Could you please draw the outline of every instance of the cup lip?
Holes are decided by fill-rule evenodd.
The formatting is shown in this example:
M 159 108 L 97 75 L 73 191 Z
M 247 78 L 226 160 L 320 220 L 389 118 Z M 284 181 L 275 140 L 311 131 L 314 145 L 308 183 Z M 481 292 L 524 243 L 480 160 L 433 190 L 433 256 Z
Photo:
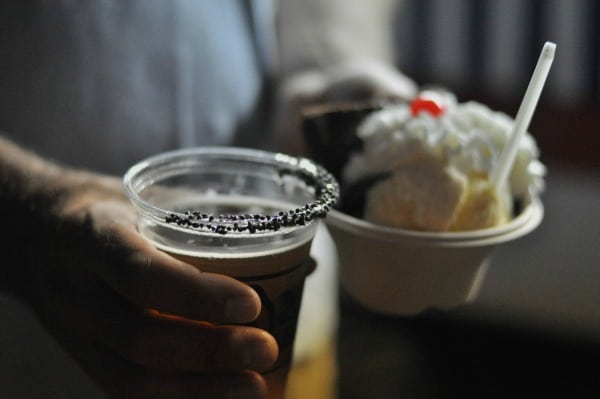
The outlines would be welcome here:
M 315 208 L 312 218 L 302 225 L 287 226 L 281 230 L 294 230 L 310 226 L 312 222 L 325 216 L 337 199 L 339 192 L 338 184 L 334 177 L 320 165 L 310 159 L 288 155 L 278 152 L 247 148 L 228 146 L 203 146 L 167 151 L 146 158 L 131 166 L 123 176 L 123 186 L 126 194 L 134 206 L 142 216 L 170 228 L 192 234 L 203 235 L 221 234 L 203 230 L 196 230 L 175 224 L 165 222 L 174 215 L 184 217 L 185 213 L 179 213 L 156 206 L 143 199 L 138 192 L 164 178 L 177 173 L 165 171 L 150 179 L 140 187 L 135 180 L 153 168 L 182 165 L 192 160 L 197 156 L 225 156 L 234 161 L 250 161 L 287 168 L 307 175 L 314 178 L 320 185 L 319 190 L 330 192 L 335 192 L 333 198 L 325 201 L 325 205 L 319 204 Z M 267 231 L 257 231 L 256 235 L 280 234 L 282 232 L 265 230 Z
M 450 232 L 430 232 L 405 229 L 379 225 L 349 215 L 335 209 L 331 211 L 326 220 L 327 225 L 341 230 L 368 238 L 385 241 L 402 242 L 431 246 L 450 247 L 472 247 L 493 245 L 512 240 L 525 235 L 534 230 L 542 222 L 544 211 L 543 205 L 538 195 L 528 194 L 526 202 L 526 206 L 518 216 L 508 223 L 500 226 L 470 231 Z

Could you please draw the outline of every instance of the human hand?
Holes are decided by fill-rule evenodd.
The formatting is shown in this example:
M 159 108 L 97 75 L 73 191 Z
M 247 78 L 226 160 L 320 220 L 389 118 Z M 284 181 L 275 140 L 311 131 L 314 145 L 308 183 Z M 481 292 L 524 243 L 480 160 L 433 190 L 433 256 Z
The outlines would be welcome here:
M 27 243 L 20 262 L 26 273 L 28 298 L 45 326 L 82 367 L 112 398 L 181 398 L 196 397 L 219 398 L 258 398 L 264 396 L 266 389 L 264 379 L 257 371 L 265 370 L 275 362 L 278 350 L 274 338 L 263 330 L 233 324 L 251 322 L 260 313 L 260 298 L 250 287 L 231 278 L 203 272 L 156 249 L 137 232 L 135 212 L 122 192 L 120 180 L 87 174 L 83 180 L 67 193 L 45 227 L 27 232 Z
M 305 154 L 305 148 L 301 130 L 301 119 L 302 111 L 308 106 L 325 103 L 390 100 L 407 100 L 413 98 L 417 92 L 417 85 L 410 79 L 397 70 L 383 63 L 375 62 L 359 62 L 340 65 L 324 70 L 310 70 L 295 74 L 284 81 L 278 90 L 274 125 L 275 131 L 275 144 L 278 150 L 293 154 Z

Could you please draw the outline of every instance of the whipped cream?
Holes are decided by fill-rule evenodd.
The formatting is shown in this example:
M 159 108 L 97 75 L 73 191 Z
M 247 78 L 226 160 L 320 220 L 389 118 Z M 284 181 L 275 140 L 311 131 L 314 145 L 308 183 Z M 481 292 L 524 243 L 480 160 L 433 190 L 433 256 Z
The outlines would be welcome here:
M 456 172 L 468 177 L 473 176 L 487 177 L 494 167 L 504 146 L 510 135 L 514 120 L 506 114 L 492 110 L 485 105 L 472 101 L 458 104 L 455 96 L 449 92 L 431 91 L 424 91 L 418 97 L 432 99 L 443 111 L 438 115 L 423 111 L 414 116 L 410 104 L 399 104 L 389 105 L 371 114 L 359 125 L 357 133 L 364 143 L 363 152 L 353 154 L 343 171 L 343 180 L 350 184 L 364 177 L 385 172 L 390 172 L 425 161 L 432 160 L 441 162 Z M 508 189 L 513 197 L 522 198 L 529 192 L 538 193 L 544 189 L 545 166 L 538 160 L 539 150 L 533 137 L 527 132 L 521 142 L 508 181 Z

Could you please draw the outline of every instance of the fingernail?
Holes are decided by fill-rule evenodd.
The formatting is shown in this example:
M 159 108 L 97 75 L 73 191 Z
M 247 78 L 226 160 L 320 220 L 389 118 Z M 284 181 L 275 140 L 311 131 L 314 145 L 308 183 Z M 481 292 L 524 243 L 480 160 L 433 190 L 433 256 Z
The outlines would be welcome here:
M 249 296 L 237 296 L 227 300 L 225 306 L 225 315 L 228 322 L 244 323 L 253 321 L 257 317 L 258 311 L 256 304 L 253 298 Z

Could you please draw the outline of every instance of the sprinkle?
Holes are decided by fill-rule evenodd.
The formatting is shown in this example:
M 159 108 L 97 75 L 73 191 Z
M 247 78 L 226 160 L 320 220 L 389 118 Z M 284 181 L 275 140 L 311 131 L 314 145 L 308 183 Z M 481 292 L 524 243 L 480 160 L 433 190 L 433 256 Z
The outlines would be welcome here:
M 167 223 L 195 229 L 204 228 L 216 234 L 225 234 L 231 231 L 241 233 L 247 230 L 251 234 L 264 231 L 279 231 L 282 227 L 303 226 L 316 218 L 323 218 L 339 198 L 339 188 L 333 177 L 320 167 L 296 170 L 280 169 L 279 176 L 292 175 L 298 178 L 314 189 L 316 200 L 305 204 L 293 210 L 281 211 L 274 215 L 254 214 L 237 215 L 233 214 L 221 214 L 216 217 L 210 214 L 200 212 L 196 210 L 187 210 L 182 214 L 169 213 L 164 219 Z M 247 221 L 247 225 L 241 225 L 238 221 Z M 199 220 L 213 223 L 198 223 Z

